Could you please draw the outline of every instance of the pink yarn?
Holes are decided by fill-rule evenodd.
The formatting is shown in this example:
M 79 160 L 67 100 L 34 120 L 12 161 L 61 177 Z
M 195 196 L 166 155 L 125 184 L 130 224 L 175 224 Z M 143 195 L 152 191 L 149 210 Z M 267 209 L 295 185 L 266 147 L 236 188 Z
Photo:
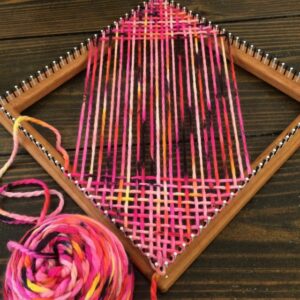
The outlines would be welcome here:
M 64 203 L 62 194 L 54 190 L 50 190 L 44 182 L 37 179 L 25 179 L 3 185 L 0 189 L 0 197 L 15 198 L 30 198 L 44 195 L 45 200 L 39 217 L 27 216 L 8 212 L 0 208 L 0 221 L 11 224 L 32 224 L 36 226 L 27 232 L 20 242 L 8 241 L 8 248 L 12 253 L 7 266 L 4 287 L 4 299 L 14 300 L 27 299 L 51 299 L 55 300 L 74 299 L 90 300 L 94 299 L 111 300 L 131 300 L 133 295 L 134 277 L 132 269 L 123 246 L 116 236 L 101 224 L 86 216 L 66 214 L 57 215 L 62 211 Z M 67 157 L 67 153 L 60 145 L 60 135 L 55 128 L 44 122 L 28 117 L 20 117 L 15 121 L 17 125 L 22 121 L 30 121 L 48 128 L 56 133 L 58 150 Z M 10 159 L 0 170 L 0 179 L 7 170 L 14 160 L 18 150 L 18 140 L 17 136 L 18 126 L 14 125 L 14 147 Z M 24 192 L 15 192 L 10 190 L 24 185 L 38 185 L 43 190 Z M 55 195 L 60 199 L 57 208 L 47 216 L 51 195 Z
M 132 299 L 134 280 L 132 269 L 123 246 L 115 236 L 101 224 L 86 216 L 66 214 L 57 215 L 61 211 L 64 202 L 62 195 L 58 192 L 48 189 L 46 185 L 38 180 L 33 179 L 29 180 L 22 180 L 0 187 L 0 195 L 8 197 L 14 197 L 18 198 L 45 195 L 45 203 L 39 218 L 10 213 L 0 209 L 0 220 L 12 224 L 18 224 L 22 223 L 37 224 L 34 228 L 28 231 L 19 243 L 12 241 L 8 242 L 8 248 L 12 253 L 7 266 L 4 287 L 4 299 L 60 299 L 114 299 L 127 300 Z M 44 186 L 44 190 L 40 191 L 20 193 L 8 192 L 6 189 L 30 183 Z M 51 194 L 56 194 L 60 199 L 58 207 L 50 215 L 46 216 Z

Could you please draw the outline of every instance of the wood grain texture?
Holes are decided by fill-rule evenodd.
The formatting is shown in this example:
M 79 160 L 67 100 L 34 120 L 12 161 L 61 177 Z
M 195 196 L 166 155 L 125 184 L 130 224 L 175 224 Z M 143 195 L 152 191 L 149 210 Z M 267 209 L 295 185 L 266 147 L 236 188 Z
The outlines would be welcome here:
M 53 0 L 33 1 L 20 0 L 16 1 L 1 1 L 0 8 L 0 38 L 19 38 L 37 36 L 43 36 L 59 34 L 65 35 L 70 33 L 87 32 L 94 31 L 108 25 L 121 16 L 143 2 L 138 0 L 118 1 L 102 0 L 104 1 L 90 0 Z M 272 19 L 276 18 L 300 16 L 300 3 L 296 0 L 290 0 L 282 6 L 282 0 L 269 0 L 263 2 L 259 0 L 204 1 L 194 0 L 182 0 L 181 4 L 191 9 L 196 10 L 203 16 L 208 17 L 217 22 L 236 22 L 242 20 Z
M 197 260 L 167 294 L 161 295 L 159 299 L 257 298 L 261 297 L 276 298 L 300 298 L 300 155 L 299 150 L 250 203 Z M 5 90 L 60 55 L 69 48 L 77 44 L 100 27 L 108 24 L 115 18 L 131 9 L 139 1 L 78 1 L 2 1 L 0 5 L 0 65 L 1 69 L 0 82 L 0 90 Z M 198 9 L 203 15 L 222 23 L 233 32 L 278 56 L 293 65 L 300 67 L 299 11 L 300 5 L 298 1 L 287 0 L 284 5 L 278 0 L 261 2 L 256 0 L 210 1 L 183 1 L 189 8 Z M 299 104 L 242 70 L 238 70 L 238 77 L 250 154 L 254 158 L 300 113 Z M 62 87 L 28 110 L 28 114 L 41 118 L 54 124 L 62 131 L 65 145 L 71 153 L 75 143 L 76 124 L 74 120 L 78 116 L 82 92 L 84 73 Z M 52 188 L 56 186 L 46 173 L 22 149 L 15 165 L 4 178 L 4 182 L 27 177 L 29 173 L 34 176 L 46 180 Z M 26 227 L 11 226 L 0 224 L 0 269 L 2 282 L 6 262 L 9 255 L 5 245 L 8 239 L 18 239 L 26 232 Z M 0 205 L 8 209 L 25 213 L 38 214 L 41 204 L 40 200 L 9 202 L 0 200 Z M 6 160 L 11 149 L 11 137 L 0 127 L 0 164 Z M 135 299 L 149 299 L 149 282 L 137 272 Z M 80 212 L 71 199 L 67 198 L 65 212 Z M 49 136 L 47 132 L 42 133 Z

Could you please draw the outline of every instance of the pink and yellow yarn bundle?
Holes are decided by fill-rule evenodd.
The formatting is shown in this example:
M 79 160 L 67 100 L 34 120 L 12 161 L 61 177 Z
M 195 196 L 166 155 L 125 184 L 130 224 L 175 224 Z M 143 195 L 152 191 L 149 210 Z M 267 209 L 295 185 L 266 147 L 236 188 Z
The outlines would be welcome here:
M 0 187 L 0 196 L 8 198 L 23 198 L 37 197 L 43 195 L 45 199 L 44 204 L 39 217 L 33 217 L 6 212 L 0 208 L 0 220 L 10 224 L 32 224 L 36 226 L 27 232 L 20 242 L 9 241 L 8 247 L 12 254 L 7 266 L 4 288 L 4 298 L 16 300 L 25 299 L 45 299 L 49 300 L 80 299 L 90 300 L 94 299 L 113 300 L 117 299 L 124 300 L 132 299 L 134 280 L 133 272 L 125 251 L 119 240 L 101 224 L 85 216 L 79 215 L 59 214 L 62 210 L 64 202 L 63 196 L 55 190 L 49 190 L 46 184 L 36 179 L 30 179 L 17 181 Z M 16 122 L 14 133 L 14 149 L 10 159 L 0 171 L 1 177 L 14 160 L 18 146 L 17 132 L 19 124 L 24 120 L 33 122 L 49 128 L 57 134 L 57 149 L 66 156 L 66 152 L 60 145 L 60 136 L 57 130 L 46 123 L 29 117 L 20 117 Z M 12 189 L 25 185 L 38 185 L 42 190 L 30 192 L 13 192 Z M 51 195 L 56 195 L 59 199 L 58 207 L 47 216 Z
M 5 299 L 55 299 L 59 300 L 70 299 L 132 299 L 133 283 L 133 274 L 123 247 L 116 237 L 100 224 L 86 216 L 61 214 L 54 217 L 49 217 L 31 230 L 24 236 L 20 243 L 10 242 L 8 245 L 12 255 L 7 266 L 5 286 Z

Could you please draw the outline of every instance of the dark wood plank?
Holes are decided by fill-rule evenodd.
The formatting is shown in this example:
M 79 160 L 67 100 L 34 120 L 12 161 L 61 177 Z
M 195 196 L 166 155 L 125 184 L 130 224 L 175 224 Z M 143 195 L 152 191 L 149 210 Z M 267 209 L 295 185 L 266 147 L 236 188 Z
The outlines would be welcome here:
M 23 39 L 18 39 L 13 41 L 9 40 L 0 41 L 0 46 L 1 50 L 0 57 L 0 65 L 2 70 L 6 70 L 6 76 L 1 76 L 0 89 L 3 94 L 6 89 L 12 88 L 16 84 L 27 78 L 30 75 L 34 75 L 38 70 L 42 70 L 46 65 L 50 65 L 53 60 L 57 60 L 58 62 L 59 56 L 65 55 L 67 51 L 71 50 L 73 47 L 77 46 L 91 35 L 88 34 L 75 34 L 71 35 L 63 36 L 43 37 Z
M 263 1 L 255 0 L 248 0 L 242 1 L 236 0 L 214 1 L 183 0 L 185 1 L 175 1 L 187 6 L 187 8 L 199 13 L 202 16 L 209 18 L 211 21 L 220 23 L 223 22 L 232 22 L 263 19 L 272 19 L 282 17 L 286 17 L 299 16 L 300 4 L 297 0 L 289 0 L 283 5 L 282 1 L 272 0 Z

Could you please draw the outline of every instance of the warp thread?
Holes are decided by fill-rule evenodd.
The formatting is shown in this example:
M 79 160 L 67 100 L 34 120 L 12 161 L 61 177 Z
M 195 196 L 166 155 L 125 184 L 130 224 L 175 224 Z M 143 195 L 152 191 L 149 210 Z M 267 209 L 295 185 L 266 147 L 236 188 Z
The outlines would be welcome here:
M 75 153 L 72 163 L 71 175 L 82 188 L 89 192 L 89 199 L 111 218 L 142 251 L 155 271 L 165 277 L 168 268 L 195 238 L 202 234 L 202 230 L 232 199 L 252 171 L 247 146 L 237 82 L 232 57 L 226 58 L 226 48 L 230 49 L 229 40 L 216 28 L 200 20 L 196 16 L 168 1 L 162 0 L 149 0 L 141 6 L 90 41 L 82 103 L 79 115 Z
M 64 202 L 62 194 L 54 190 L 50 190 L 44 182 L 36 179 L 26 179 L 13 182 L 0 187 L 0 197 L 15 198 L 29 198 L 44 195 L 45 201 L 39 217 L 32 217 L 8 212 L 0 208 L 0 220 L 10 224 L 35 224 L 34 228 L 28 231 L 19 242 L 9 241 L 8 248 L 12 253 L 7 266 L 4 287 L 4 299 L 55 299 L 59 300 L 68 299 L 104 299 L 131 300 L 133 295 L 134 277 L 133 272 L 125 251 L 122 245 L 115 235 L 99 223 L 85 216 L 80 215 L 62 214 L 58 215 L 62 210 Z M 14 126 L 14 148 L 8 161 L 0 171 L 0 179 L 13 162 L 17 153 L 18 145 L 18 129 L 22 121 L 29 121 L 46 127 L 55 133 L 57 141 L 56 146 L 65 159 L 67 168 L 69 160 L 67 153 L 61 145 L 61 138 L 57 129 L 42 121 L 26 116 L 18 117 Z M 10 190 L 25 185 L 37 185 L 43 189 L 38 191 L 22 192 L 12 191 Z M 59 205 L 51 214 L 47 215 L 50 202 L 51 195 L 56 195 L 59 199 Z

